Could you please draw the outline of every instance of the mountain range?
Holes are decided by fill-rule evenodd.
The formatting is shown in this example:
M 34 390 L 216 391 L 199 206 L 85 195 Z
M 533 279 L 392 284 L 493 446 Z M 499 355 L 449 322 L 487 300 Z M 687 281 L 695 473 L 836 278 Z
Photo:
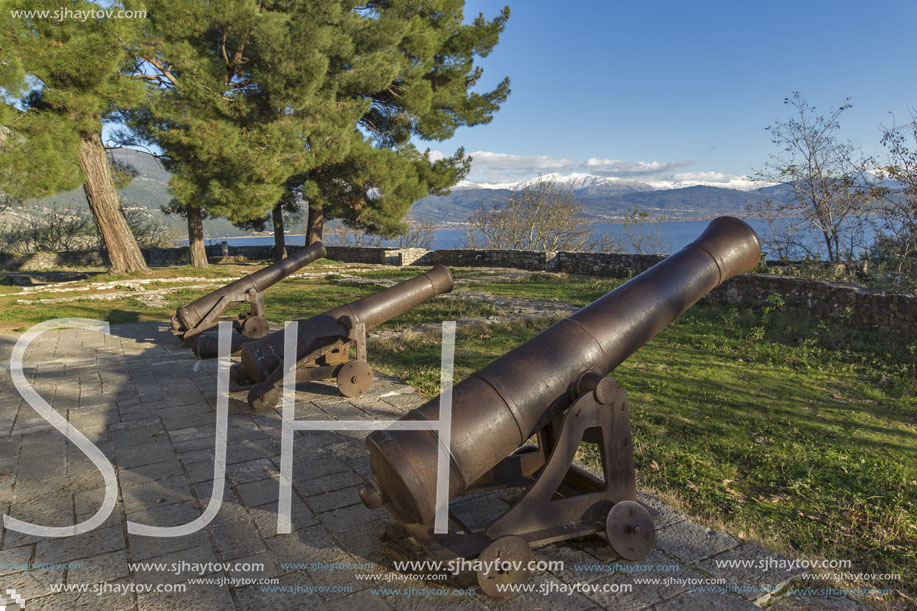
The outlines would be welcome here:
M 710 183 L 695 183 L 645 182 L 635 180 L 578 173 L 569 175 L 551 174 L 514 183 L 486 184 L 464 181 L 453 187 L 451 194 L 444 196 L 430 196 L 419 201 L 411 208 L 415 217 L 435 219 L 439 221 L 458 222 L 464 221 L 476 206 L 490 207 L 506 200 L 512 193 L 545 181 L 553 182 L 558 189 L 571 192 L 583 207 L 584 216 L 591 221 L 612 221 L 622 219 L 636 207 L 655 218 L 688 219 L 708 218 L 721 214 L 745 215 L 747 206 L 762 200 L 773 187 L 764 187 L 743 190 L 718 186 Z M 751 185 L 750 181 L 744 181 L 742 185 Z
M 663 216 L 672 219 L 701 219 L 723 214 L 745 215 L 747 206 L 758 201 L 780 186 L 745 190 L 715 186 L 711 184 L 651 182 L 578 173 L 569 175 L 551 174 L 514 183 L 496 184 L 481 184 L 464 181 L 455 186 L 449 195 L 427 197 L 414 204 L 411 211 L 414 218 L 434 220 L 438 225 L 463 223 L 477 206 L 489 207 L 505 202 L 511 193 L 534 185 L 541 181 L 553 181 L 560 189 L 571 191 L 583 207 L 584 216 L 588 221 L 605 222 L 622 219 L 635 208 L 648 213 L 651 218 Z M 182 218 L 163 214 L 160 209 L 172 199 L 167 189 L 170 176 L 155 156 L 136 149 L 113 149 L 112 154 L 117 161 L 135 168 L 137 175 L 121 192 L 124 207 L 144 210 L 183 232 L 185 223 Z M 22 211 L 51 206 L 70 208 L 85 208 L 87 204 L 81 188 L 50 197 L 27 201 Z M 205 220 L 205 233 L 209 236 L 233 236 L 249 233 L 233 226 L 224 219 Z
M 162 207 L 168 205 L 172 198 L 168 190 L 171 173 L 165 170 L 157 157 L 142 151 L 126 148 L 111 149 L 111 154 L 116 162 L 132 167 L 136 171 L 136 175 L 127 186 L 119 190 L 122 205 L 125 210 L 137 210 L 150 217 L 160 220 L 167 226 L 174 229 L 178 236 L 185 237 L 187 232 L 187 224 L 185 219 L 176 215 L 168 215 L 162 212 Z M 11 217 L 23 217 L 45 208 L 55 207 L 74 210 L 89 210 L 82 187 L 52 196 L 28 200 L 17 208 L 6 212 Z M 209 237 L 224 237 L 248 235 L 250 231 L 236 228 L 226 218 L 204 219 L 204 234 Z M 4 225 L 1 218 L 0 225 Z

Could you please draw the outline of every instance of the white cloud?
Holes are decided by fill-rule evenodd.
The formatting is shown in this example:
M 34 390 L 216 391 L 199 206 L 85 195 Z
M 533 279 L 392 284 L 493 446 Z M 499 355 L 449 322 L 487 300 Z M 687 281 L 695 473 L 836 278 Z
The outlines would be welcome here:
M 499 171 L 518 174 L 529 174 L 540 171 L 562 171 L 571 169 L 578 164 L 575 160 L 545 156 L 530 156 L 488 152 L 484 151 L 477 151 L 472 153 L 474 172 L 479 166 L 492 171 Z
M 638 161 L 634 162 L 628 161 L 607 159 L 589 158 L 579 167 L 597 175 L 620 177 L 631 177 L 650 176 L 673 171 L 691 165 L 691 161 L 682 161 L 664 162 L 654 161 L 650 162 Z
M 477 183 L 506 183 L 532 178 L 548 173 L 568 174 L 578 172 L 584 172 L 595 175 L 628 178 L 651 176 L 673 171 L 689 165 L 690 162 L 631 161 L 591 158 L 580 160 L 543 155 L 532 156 L 500 153 L 485 151 L 476 151 L 471 153 L 473 159 L 470 180 Z

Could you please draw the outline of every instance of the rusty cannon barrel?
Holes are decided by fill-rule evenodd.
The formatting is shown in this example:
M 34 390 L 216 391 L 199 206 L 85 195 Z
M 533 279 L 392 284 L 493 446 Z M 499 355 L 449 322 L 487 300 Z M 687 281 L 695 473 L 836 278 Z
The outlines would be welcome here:
M 187 339 L 189 330 L 194 335 L 217 324 L 217 318 L 231 306 L 242 301 L 252 300 L 253 315 L 263 318 L 263 311 L 254 311 L 262 309 L 261 294 L 264 290 L 316 260 L 326 256 L 326 249 L 320 241 L 315 243 L 277 262 L 229 284 L 192 302 L 178 308 L 173 319 L 173 331 L 184 333 Z
M 605 376 L 697 301 L 732 276 L 752 270 L 760 259 L 760 242 L 751 227 L 740 219 L 721 217 L 712 221 L 698 239 L 663 261 L 489 364 L 457 385 L 453 391 L 450 460 L 449 499 L 460 496 L 482 476 L 527 441 L 530 436 L 571 406 L 576 385 L 585 377 Z M 406 524 L 430 524 L 434 518 L 437 456 L 437 435 L 431 430 L 379 430 L 366 437 L 373 480 L 359 493 L 365 505 L 373 510 L 386 502 L 394 516 Z M 439 420 L 439 399 L 434 399 L 404 416 L 403 420 Z
M 442 265 L 437 265 L 427 272 L 349 304 L 335 308 L 321 315 L 300 322 L 298 328 L 298 339 L 303 349 L 308 349 L 310 342 L 304 340 L 316 326 L 336 321 L 344 317 L 349 317 L 353 323 L 362 323 L 367 331 L 440 294 L 452 291 L 453 281 L 448 268 Z M 284 331 L 278 331 L 261 339 L 245 343 L 241 350 L 241 368 L 235 371 L 249 381 L 262 383 L 283 361 Z

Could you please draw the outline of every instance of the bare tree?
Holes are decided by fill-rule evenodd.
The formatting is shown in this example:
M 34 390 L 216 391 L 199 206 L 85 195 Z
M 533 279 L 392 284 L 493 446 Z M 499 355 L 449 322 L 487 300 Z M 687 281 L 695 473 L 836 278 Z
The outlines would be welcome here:
M 23 253 L 31 253 L 43 251 L 54 252 L 93 248 L 98 248 L 98 235 L 91 216 L 86 211 L 73 211 L 55 206 L 37 212 L 18 213 L 15 220 L 11 222 L 0 230 L 0 251 Z
M 498 204 L 489 209 L 482 207 L 475 208 L 468 218 L 471 227 L 465 231 L 464 246 L 472 248 L 491 248 L 552 251 L 566 250 L 577 251 L 590 251 L 599 249 L 611 252 L 620 250 L 619 245 L 610 236 L 604 235 L 597 239 L 593 236 L 591 225 L 582 218 L 582 205 L 578 203 L 572 192 L 562 190 L 552 181 L 539 181 L 533 185 L 512 193 L 503 205 Z
M 816 109 L 807 102 L 798 91 L 784 101 L 791 108 L 792 116 L 767 128 L 779 152 L 771 156 L 757 176 L 758 180 L 787 184 L 788 190 L 777 190 L 756 208 L 768 219 L 793 218 L 802 219 L 806 226 L 821 236 L 829 260 L 839 262 L 843 259 L 851 260 L 864 249 L 864 223 L 872 193 L 863 175 L 863 163 L 859 159 L 860 154 L 854 145 L 838 139 L 839 117 L 852 106 L 848 102 L 833 110 L 827 117 L 816 114 Z
M 86 210 L 74 210 L 56 206 L 39 210 L 9 212 L 10 221 L 0 227 L 0 252 L 32 253 L 37 252 L 61 252 L 77 250 L 101 250 L 105 244 L 94 222 L 93 216 Z M 159 217 L 141 208 L 127 208 L 125 212 L 125 220 L 140 247 L 170 247 L 178 233 L 166 225 Z
M 776 259 L 786 261 L 817 258 L 817 252 L 810 247 L 810 241 L 806 239 L 807 233 L 807 222 L 801 219 L 789 218 L 767 218 L 767 228 L 762 238 L 768 249 L 773 252 L 769 253 Z
M 660 232 L 657 227 L 652 226 L 652 222 L 649 218 L 649 213 L 636 206 L 628 212 L 622 225 L 622 231 L 625 241 L 625 249 L 635 254 L 666 254 L 670 249 L 670 245 Z
M 423 248 L 427 250 L 433 249 L 435 238 L 436 224 L 432 221 L 428 219 L 423 219 L 418 221 L 413 221 L 409 220 L 410 227 L 409 231 L 396 237 L 393 243 L 399 248 Z
M 127 223 L 141 248 L 169 248 L 174 246 L 175 241 L 180 238 L 180 232 L 175 228 L 170 226 L 157 214 L 140 206 L 126 206 L 124 211 Z
M 325 242 L 329 245 L 336 246 L 371 247 L 412 248 L 423 248 L 429 250 L 434 246 L 436 224 L 429 220 L 418 220 L 408 219 L 409 231 L 394 237 L 389 237 L 368 233 L 342 225 L 334 228 L 329 228 L 324 231 Z
M 383 238 L 341 225 L 339 226 L 329 226 L 323 229 L 322 241 L 329 246 L 356 247 L 377 247 L 382 246 Z
M 878 173 L 879 178 L 889 178 L 896 182 L 894 186 L 880 185 L 876 191 L 880 201 L 877 211 L 882 224 L 883 235 L 880 244 L 885 246 L 883 254 L 894 259 L 895 271 L 898 275 L 913 272 L 917 267 L 917 148 L 911 149 L 908 144 L 907 131 L 917 145 L 917 118 L 904 128 L 900 129 L 893 127 L 885 129 L 881 141 L 888 153 L 887 163 L 881 167 Z

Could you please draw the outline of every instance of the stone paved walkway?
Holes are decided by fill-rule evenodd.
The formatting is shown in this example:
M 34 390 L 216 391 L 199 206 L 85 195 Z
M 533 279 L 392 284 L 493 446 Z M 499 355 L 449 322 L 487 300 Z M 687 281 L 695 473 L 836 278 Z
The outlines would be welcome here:
M 277 413 L 252 414 L 240 394 L 230 401 L 226 485 L 222 506 L 215 519 L 195 534 L 165 539 L 127 534 L 126 521 L 162 526 L 180 525 L 200 516 L 212 491 L 215 426 L 216 362 L 200 362 L 169 333 L 165 323 L 111 325 L 109 335 L 77 329 L 47 331 L 26 352 L 26 377 L 45 400 L 97 446 L 117 469 L 118 503 L 106 522 L 91 532 L 61 539 L 34 537 L 3 528 L 0 546 L 0 595 L 11 601 L 13 589 L 29 609 L 414 609 L 743 609 L 771 603 L 775 609 L 860 607 L 849 601 L 772 597 L 770 593 L 798 575 L 797 571 L 718 568 L 717 560 L 780 560 L 774 553 L 700 526 L 646 494 L 640 499 L 660 510 L 656 548 L 642 566 L 618 560 L 605 541 L 597 536 L 536 549 L 536 560 L 564 560 L 564 569 L 532 575 L 535 592 L 497 601 L 471 589 L 476 581 L 470 572 L 441 582 L 417 580 L 395 570 L 394 561 L 427 559 L 385 511 L 368 511 L 359 502 L 358 491 L 369 472 L 363 432 L 306 432 L 295 435 L 292 534 L 276 534 L 281 419 Z M 13 386 L 8 368 L 15 336 L 0 336 L 0 510 L 14 517 L 43 525 L 64 526 L 87 519 L 99 509 L 104 495 L 103 478 L 88 458 L 28 405 Z M 368 397 L 346 401 L 334 387 L 316 384 L 297 394 L 297 419 L 393 419 L 423 402 L 411 388 L 379 375 Z M 469 522 L 482 521 L 507 509 L 511 492 L 474 497 L 457 508 Z M 689 592 L 688 579 L 724 578 L 728 585 L 747 589 L 739 594 Z M 186 592 L 117 592 L 114 588 L 158 587 L 163 584 L 187 584 Z M 277 579 L 273 584 L 231 585 L 231 579 Z M 67 585 L 88 590 L 54 593 Z M 577 585 L 581 590 L 568 595 L 559 589 Z M 659 578 L 658 584 L 636 584 L 643 578 Z M 211 583 L 188 584 L 189 579 L 202 577 Z

